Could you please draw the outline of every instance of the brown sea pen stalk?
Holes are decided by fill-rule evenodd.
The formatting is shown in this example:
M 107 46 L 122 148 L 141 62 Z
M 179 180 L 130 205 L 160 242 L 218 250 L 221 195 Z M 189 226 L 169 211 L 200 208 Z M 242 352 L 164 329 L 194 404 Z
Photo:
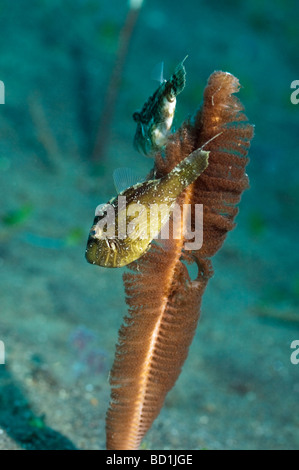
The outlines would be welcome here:
M 157 177 L 168 173 L 177 163 L 217 134 L 222 133 L 204 148 L 210 151 L 209 166 L 199 178 L 180 195 L 178 204 L 203 204 L 203 246 L 198 250 L 188 251 L 183 248 L 186 241 L 184 237 L 153 245 L 150 251 L 130 266 L 131 272 L 123 274 L 129 312 L 120 330 L 115 359 L 110 378 L 112 389 L 111 402 L 106 416 L 107 449 L 138 449 L 142 439 L 159 413 L 167 393 L 173 386 L 179 375 L 193 337 L 199 317 L 201 300 L 208 281 L 213 273 L 210 259 L 221 247 L 228 231 L 234 227 L 234 220 L 242 192 L 249 186 L 245 168 L 248 161 L 247 154 L 254 131 L 243 112 L 243 105 L 233 94 L 239 91 L 239 81 L 229 73 L 216 72 L 211 75 L 205 90 L 203 106 L 192 122 L 186 122 L 170 139 L 167 145 L 164 158 L 159 153 L 156 157 Z M 182 261 L 197 264 L 198 274 L 195 280 L 190 279 L 186 265 Z M 192 211 L 192 225 L 196 225 Z M 182 227 L 186 222 L 182 219 Z

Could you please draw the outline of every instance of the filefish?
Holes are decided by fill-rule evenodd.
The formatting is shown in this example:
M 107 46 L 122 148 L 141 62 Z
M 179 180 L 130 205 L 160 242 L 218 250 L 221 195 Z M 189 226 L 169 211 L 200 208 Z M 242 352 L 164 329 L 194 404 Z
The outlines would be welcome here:
M 176 96 L 184 90 L 186 78 L 186 71 L 183 64 L 187 56 L 176 68 L 169 80 L 161 79 L 162 82 L 155 92 L 145 103 L 141 111 L 136 111 L 133 115 L 133 120 L 137 123 L 137 127 L 134 139 L 134 146 L 137 150 L 145 155 L 149 156 L 166 144 L 173 120 L 176 106 Z
M 202 147 L 193 152 L 178 164 L 171 172 L 159 179 L 150 180 L 136 184 L 126 189 L 107 203 L 99 206 L 96 210 L 94 221 L 90 231 L 86 249 L 86 258 L 89 263 L 107 267 L 122 267 L 138 259 L 148 250 L 153 239 L 157 237 L 161 229 L 168 220 L 173 206 L 181 192 L 197 179 L 200 174 L 207 168 L 208 164 L 209 151 L 204 151 Z M 152 217 L 154 207 L 159 207 L 159 214 L 155 212 L 156 217 Z

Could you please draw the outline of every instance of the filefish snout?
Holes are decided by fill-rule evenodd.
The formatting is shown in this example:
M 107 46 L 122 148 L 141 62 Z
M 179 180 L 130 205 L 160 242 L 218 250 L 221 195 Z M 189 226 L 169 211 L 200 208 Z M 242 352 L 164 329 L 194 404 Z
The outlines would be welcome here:
M 88 238 L 86 251 L 85 252 L 85 256 L 87 261 L 92 264 L 96 264 L 97 252 L 97 247 L 95 239 L 93 235 L 91 234 L 92 235 Z

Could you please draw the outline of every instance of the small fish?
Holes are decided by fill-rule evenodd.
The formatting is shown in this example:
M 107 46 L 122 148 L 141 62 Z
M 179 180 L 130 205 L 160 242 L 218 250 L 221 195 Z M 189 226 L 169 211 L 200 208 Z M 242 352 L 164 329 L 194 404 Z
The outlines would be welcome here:
M 171 128 L 174 116 L 176 104 L 176 96 L 183 91 L 185 84 L 186 71 L 183 64 L 187 56 L 176 68 L 169 80 L 161 79 L 161 84 L 152 96 L 145 103 L 141 111 L 137 111 L 133 114 L 133 118 L 137 125 L 136 133 L 134 139 L 134 147 L 140 152 L 146 155 L 150 155 L 165 145 Z
M 122 267 L 136 260 L 148 250 L 152 241 L 159 233 L 164 224 L 168 221 L 171 210 L 177 198 L 185 188 L 195 181 L 208 165 L 209 152 L 200 147 L 183 160 L 168 174 L 159 179 L 145 181 L 132 186 L 125 190 L 105 204 L 98 206 L 92 227 L 89 234 L 86 251 L 86 260 L 92 264 L 108 267 Z M 152 209 L 154 204 L 159 205 L 159 215 L 152 221 Z

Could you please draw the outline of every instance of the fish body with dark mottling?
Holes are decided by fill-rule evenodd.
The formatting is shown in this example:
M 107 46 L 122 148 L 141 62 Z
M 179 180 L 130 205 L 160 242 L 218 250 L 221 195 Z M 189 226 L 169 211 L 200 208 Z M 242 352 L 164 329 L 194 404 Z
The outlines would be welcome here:
M 185 58 L 176 68 L 169 80 L 163 80 L 159 87 L 151 97 L 145 103 L 141 111 L 136 111 L 133 115 L 133 120 L 137 123 L 137 127 L 134 139 L 134 145 L 137 150 L 145 155 L 149 156 L 166 144 L 173 121 L 176 105 L 176 96 L 184 90 L 186 78 L 186 73 L 184 65 L 183 65 Z
M 140 258 L 150 247 L 151 242 L 159 233 L 164 224 L 168 221 L 172 208 L 181 192 L 198 178 L 208 165 L 209 152 L 199 148 L 179 163 L 171 172 L 159 179 L 146 181 L 132 186 L 124 191 L 97 210 L 87 243 L 86 258 L 89 263 L 107 267 L 122 267 Z M 152 222 L 151 211 L 154 204 L 159 206 L 159 216 Z M 112 234 L 105 226 L 108 216 L 112 214 L 110 224 L 113 230 Z M 120 234 L 120 224 L 124 230 L 124 233 Z

